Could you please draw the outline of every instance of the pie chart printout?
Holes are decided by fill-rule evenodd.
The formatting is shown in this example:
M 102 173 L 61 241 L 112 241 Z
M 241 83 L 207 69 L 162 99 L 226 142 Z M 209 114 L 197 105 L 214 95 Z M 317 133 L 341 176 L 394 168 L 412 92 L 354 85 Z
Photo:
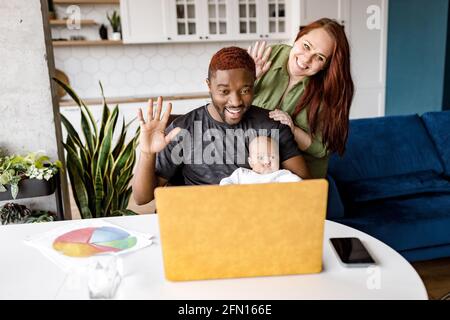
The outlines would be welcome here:
M 136 245 L 138 239 L 134 236 L 130 236 L 128 232 L 114 227 L 104 226 L 102 227 L 90 227 L 73 230 L 61 235 L 54 240 L 53 244 L 53 248 L 66 256 L 77 257 L 87 257 L 99 254 L 117 252 L 131 248 Z

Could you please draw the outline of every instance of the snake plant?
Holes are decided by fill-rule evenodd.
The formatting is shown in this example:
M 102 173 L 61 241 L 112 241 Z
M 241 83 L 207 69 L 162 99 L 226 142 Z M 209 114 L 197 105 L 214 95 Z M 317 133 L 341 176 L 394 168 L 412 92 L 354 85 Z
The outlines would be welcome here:
M 101 92 L 103 99 L 103 111 L 101 121 L 98 126 L 90 110 L 78 96 L 73 89 L 57 79 L 53 78 L 72 98 L 80 108 L 81 116 L 81 129 L 84 139 L 82 139 L 69 121 L 61 114 L 62 122 L 68 132 L 64 147 L 67 152 L 67 169 L 74 198 L 82 218 L 91 218 L 122 215 L 131 215 L 135 213 L 127 208 L 132 191 L 130 184 L 133 174 L 133 170 L 136 160 L 135 150 L 138 144 L 140 130 L 139 126 L 130 142 L 126 143 L 127 129 L 134 119 L 126 125 L 124 118 L 119 138 L 113 147 L 113 140 L 119 113 L 118 104 L 111 112 L 105 100 L 102 84 L 100 83 Z

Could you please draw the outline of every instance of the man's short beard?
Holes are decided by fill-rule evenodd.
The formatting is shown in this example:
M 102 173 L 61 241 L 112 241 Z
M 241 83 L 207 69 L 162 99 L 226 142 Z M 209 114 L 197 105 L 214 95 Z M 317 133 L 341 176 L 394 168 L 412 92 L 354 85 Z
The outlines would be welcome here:
M 211 93 L 210 94 L 211 102 L 213 106 L 213 107 L 219 115 L 223 122 L 226 123 L 225 118 L 225 108 L 222 113 L 217 106 L 216 108 L 216 104 L 213 97 Z

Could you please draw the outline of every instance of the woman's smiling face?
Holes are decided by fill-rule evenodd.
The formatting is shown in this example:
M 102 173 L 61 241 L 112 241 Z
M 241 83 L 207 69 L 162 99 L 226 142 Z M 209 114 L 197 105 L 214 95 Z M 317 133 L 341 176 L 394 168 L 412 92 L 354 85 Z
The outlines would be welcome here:
M 295 42 L 293 47 L 290 52 L 288 64 L 288 70 L 290 75 L 294 77 L 298 77 L 311 76 L 317 73 L 326 67 L 331 57 L 335 43 L 332 37 L 322 28 L 318 28 L 313 30 L 301 37 Z

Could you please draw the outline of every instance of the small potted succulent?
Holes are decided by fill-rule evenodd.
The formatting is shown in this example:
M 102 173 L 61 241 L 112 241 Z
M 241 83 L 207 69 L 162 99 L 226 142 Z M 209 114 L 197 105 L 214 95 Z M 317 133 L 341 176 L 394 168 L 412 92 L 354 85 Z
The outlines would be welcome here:
M 112 36 L 112 40 L 121 40 L 121 24 L 120 15 L 118 14 L 116 10 L 115 9 L 111 17 L 108 13 L 107 16 L 107 17 L 111 25 L 113 31 Z
M 61 161 L 50 162 L 49 157 L 40 152 L 35 153 L 29 153 L 24 156 L 19 155 L 3 156 L 0 155 L 0 201 L 4 200 L 42 196 L 52 194 L 56 188 L 56 181 L 57 175 L 62 167 Z

